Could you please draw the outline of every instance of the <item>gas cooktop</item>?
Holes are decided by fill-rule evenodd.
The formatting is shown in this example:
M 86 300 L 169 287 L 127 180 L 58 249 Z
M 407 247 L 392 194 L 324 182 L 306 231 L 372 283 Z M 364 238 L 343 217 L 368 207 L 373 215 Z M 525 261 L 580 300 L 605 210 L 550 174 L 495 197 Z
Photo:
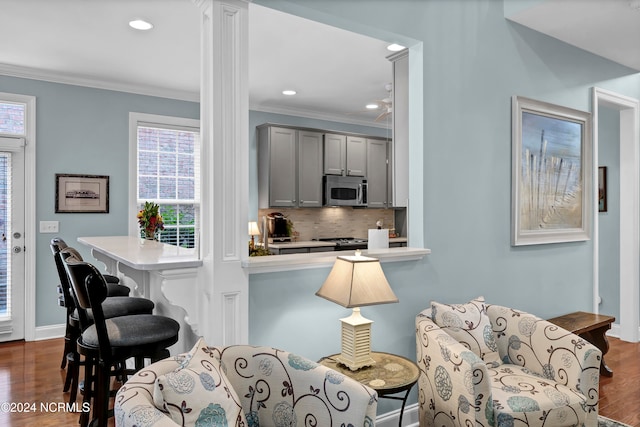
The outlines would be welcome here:
M 350 237 L 333 237 L 331 238 L 325 238 L 313 239 L 315 240 L 335 243 L 336 245 L 335 250 L 344 250 L 363 249 L 367 249 L 367 239 L 358 238 Z

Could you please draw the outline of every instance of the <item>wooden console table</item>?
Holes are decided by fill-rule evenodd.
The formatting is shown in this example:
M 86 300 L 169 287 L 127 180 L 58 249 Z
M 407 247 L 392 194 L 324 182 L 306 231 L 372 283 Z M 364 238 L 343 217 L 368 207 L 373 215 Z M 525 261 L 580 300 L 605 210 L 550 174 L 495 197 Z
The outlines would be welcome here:
M 548 321 L 585 339 L 601 350 L 602 356 L 600 370 L 601 375 L 610 377 L 613 376 L 613 372 L 606 364 L 604 360 L 604 355 L 609 351 L 609 344 L 605 332 L 611 328 L 611 324 L 615 321 L 615 317 L 611 316 L 584 312 L 579 311 L 550 319 Z

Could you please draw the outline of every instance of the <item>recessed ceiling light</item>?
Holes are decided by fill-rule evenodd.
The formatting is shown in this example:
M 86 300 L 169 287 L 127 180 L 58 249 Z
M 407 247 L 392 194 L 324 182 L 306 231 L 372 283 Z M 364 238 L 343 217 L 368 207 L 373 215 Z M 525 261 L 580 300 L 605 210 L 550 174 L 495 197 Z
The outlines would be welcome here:
M 283 89 L 282 94 L 289 96 L 295 95 L 297 92 L 294 90 L 284 90 Z
M 401 45 L 394 43 L 387 46 L 387 50 L 394 52 L 397 52 L 402 50 L 406 47 Z
M 129 26 L 137 30 L 145 31 L 153 28 L 153 26 L 151 23 L 141 19 L 137 19 L 129 22 Z
M 370 103 L 372 104 L 367 104 L 366 107 L 368 109 L 378 109 L 379 107 L 379 105 L 375 103 Z

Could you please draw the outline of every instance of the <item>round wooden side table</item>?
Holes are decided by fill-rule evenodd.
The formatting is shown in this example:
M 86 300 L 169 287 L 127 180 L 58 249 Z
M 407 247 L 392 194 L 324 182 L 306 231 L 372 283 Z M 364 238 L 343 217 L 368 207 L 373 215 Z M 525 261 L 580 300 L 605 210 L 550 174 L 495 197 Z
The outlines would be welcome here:
M 333 369 L 361 383 L 370 387 L 376 391 L 379 397 L 384 398 L 398 400 L 402 401 L 401 409 L 399 419 L 399 426 L 402 426 L 402 420 L 406 402 L 411 389 L 418 379 L 419 375 L 419 369 L 416 363 L 402 356 L 381 352 L 372 352 L 371 357 L 376 361 L 375 365 L 361 368 L 355 371 L 351 371 L 348 367 L 337 362 L 335 358 L 338 354 L 327 356 L 321 359 L 318 363 Z M 405 392 L 403 396 L 392 396 L 400 392 Z

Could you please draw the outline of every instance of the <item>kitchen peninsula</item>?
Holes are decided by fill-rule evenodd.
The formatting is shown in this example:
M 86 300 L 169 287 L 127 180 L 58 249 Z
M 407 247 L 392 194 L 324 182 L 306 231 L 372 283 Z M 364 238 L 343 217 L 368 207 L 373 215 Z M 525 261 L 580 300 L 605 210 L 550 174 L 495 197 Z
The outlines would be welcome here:
M 89 247 L 94 258 L 104 264 L 109 273 L 117 276 L 132 289 L 132 294 L 151 299 L 155 304 L 154 313 L 174 318 L 181 325 L 179 340 L 171 349 L 172 354 L 187 351 L 193 341 L 191 335 L 197 334 L 198 326 L 196 321 L 197 285 L 197 272 L 202 263 L 196 249 L 183 248 L 154 241 L 147 241 L 131 236 L 102 236 L 98 237 L 79 237 L 78 242 Z

